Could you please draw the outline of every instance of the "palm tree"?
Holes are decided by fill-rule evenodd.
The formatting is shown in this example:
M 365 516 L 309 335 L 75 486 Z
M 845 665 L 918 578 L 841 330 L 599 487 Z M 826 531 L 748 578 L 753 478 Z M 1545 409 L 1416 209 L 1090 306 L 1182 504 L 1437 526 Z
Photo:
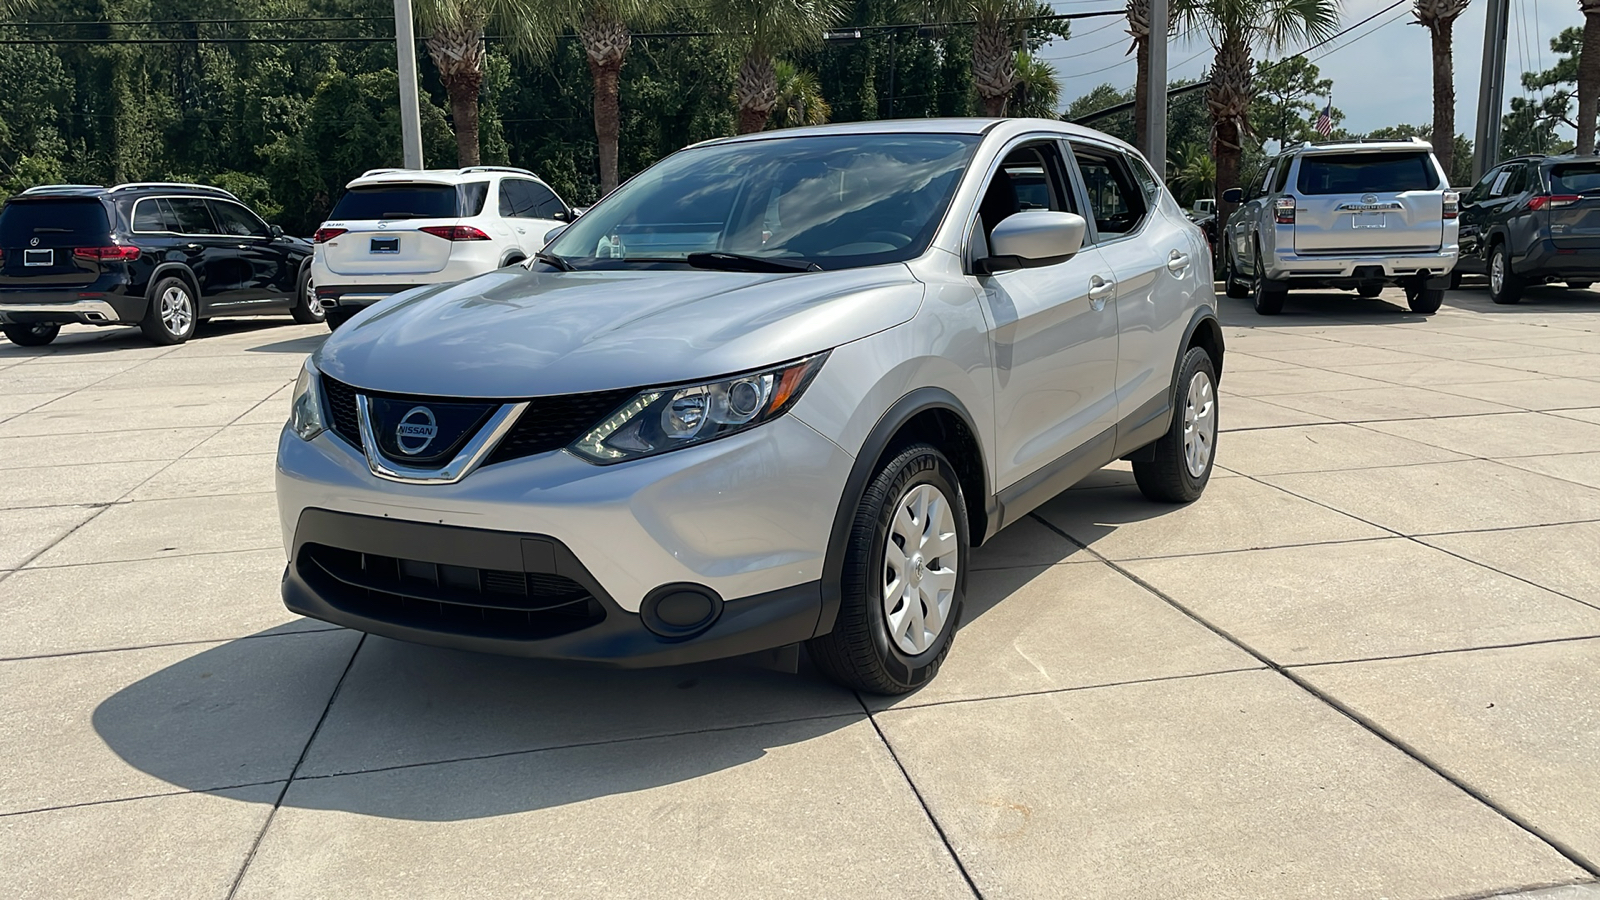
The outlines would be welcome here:
M 1195 142 L 1187 142 L 1175 150 L 1169 165 L 1171 183 L 1178 193 L 1186 198 L 1211 197 L 1216 177 L 1216 167 L 1214 159 L 1202 144 Z
M 484 36 L 486 27 L 492 25 L 503 44 L 516 53 L 543 54 L 553 45 L 554 33 L 536 12 L 538 8 L 520 0 L 418 0 L 415 14 L 426 36 L 426 45 L 448 95 L 457 142 L 459 166 L 465 167 L 481 163 L 479 135 L 479 96 L 483 80 Z
M 1456 20 L 1467 8 L 1470 0 L 1414 0 L 1414 13 L 1417 23 L 1428 29 L 1431 37 L 1433 69 L 1433 130 L 1435 154 L 1446 173 L 1451 172 L 1455 129 L 1453 74 L 1453 26 Z
M 670 11 L 667 4 L 650 0 L 547 0 L 554 19 L 575 29 L 585 50 L 592 81 L 594 117 L 600 173 L 600 192 L 603 197 L 618 185 L 618 143 L 620 128 L 618 89 L 621 71 L 631 45 L 632 29 L 659 21 Z
M 831 116 L 831 107 L 822 95 L 820 81 L 814 72 L 802 69 L 784 60 L 779 60 L 774 63 L 776 86 L 776 98 L 773 110 L 778 127 L 790 127 L 827 124 Z
M 1149 41 L 1149 0 L 1127 0 L 1125 10 L 1127 22 L 1127 32 L 1132 38 L 1128 53 L 1134 55 L 1136 64 L 1136 80 L 1134 92 L 1134 146 L 1142 151 L 1146 151 L 1149 71 L 1148 45 Z
M 903 4 L 905 11 L 925 22 L 973 21 L 974 25 L 972 60 L 972 77 L 987 116 L 1004 117 L 1008 101 L 1017 85 L 1016 56 L 1018 20 L 1033 14 L 1036 8 L 1029 0 L 911 0 Z
M 776 103 L 777 87 L 775 68 L 776 57 L 820 42 L 823 33 L 840 19 L 843 11 L 837 0 L 711 0 L 707 17 L 720 30 L 743 45 L 745 53 L 737 74 L 735 93 L 739 111 L 737 131 L 741 134 L 762 131 Z
M 1580 155 L 1591 155 L 1595 149 L 1596 116 L 1600 108 L 1600 0 L 1579 0 L 1580 9 L 1585 17 L 1582 48 L 1578 57 L 1577 88 L 1578 107 L 1576 129 L 1577 134 L 1575 152 Z
M 1017 84 L 1012 97 L 1014 103 L 1013 114 L 1024 117 L 1055 118 L 1061 91 L 1054 67 L 1048 63 L 1034 59 L 1024 51 L 1018 51 L 1015 56 L 1015 68 L 1017 75 Z
M 1265 50 L 1276 52 L 1297 41 L 1313 42 L 1333 36 L 1338 26 L 1339 0 L 1181 0 L 1173 5 L 1173 19 L 1182 33 L 1206 35 L 1215 51 L 1206 100 L 1213 126 L 1212 137 L 1219 195 L 1218 221 L 1226 221 L 1234 206 L 1221 201 L 1221 192 L 1239 186 L 1244 137 L 1249 131 L 1248 112 L 1254 93 L 1252 79 L 1254 46 L 1258 44 Z

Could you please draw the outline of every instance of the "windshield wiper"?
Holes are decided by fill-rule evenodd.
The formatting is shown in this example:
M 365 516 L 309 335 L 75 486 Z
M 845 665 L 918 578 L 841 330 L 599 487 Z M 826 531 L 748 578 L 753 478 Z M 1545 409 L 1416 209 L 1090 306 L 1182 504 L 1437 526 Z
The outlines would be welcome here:
M 761 257 L 716 251 L 718 252 L 697 252 L 688 254 L 685 260 L 691 267 L 722 271 L 779 273 L 821 271 L 821 267 L 814 263 L 802 260 L 773 257 Z
M 575 267 L 563 257 L 541 251 L 534 253 L 534 259 L 552 266 L 563 272 L 575 271 Z

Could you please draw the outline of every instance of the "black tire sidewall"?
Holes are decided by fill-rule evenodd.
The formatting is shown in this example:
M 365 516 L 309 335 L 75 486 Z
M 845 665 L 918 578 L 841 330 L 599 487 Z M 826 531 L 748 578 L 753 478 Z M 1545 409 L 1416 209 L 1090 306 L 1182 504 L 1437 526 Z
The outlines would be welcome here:
M 24 324 L 4 325 L 4 333 L 9 341 L 18 346 L 33 347 L 45 346 L 53 342 L 59 335 L 61 327 L 59 324 L 44 325 Z M 43 332 L 38 331 L 42 326 Z
M 873 480 L 864 496 L 864 503 L 876 503 L 870 518 L 857 517 L 849 541 L 841 585 L 846 603 L 862 603 L 865 607 L 868 634 L 876 653 L 890 677 L 903 688 L 916 688 L 932 678 L 950 647 L 962 613 L 967 568 L 970 562 L 969 525 L 957 474 L 945 456 L 931 445 L 914 445 L 899 453 Z M 951 505 L 956 523 L 958 548 L 956 592 L 944 630 L 934 644 L 922 653 L 911 657 L 902 652 L 890 637 L 880 595 L 878 564 L 882 560 L 897 502 L 911 489 L 926 482 L 938 488 Z M 870 533 L 863 533 L 863 525 L 870 525 Z
M 185 280 L 169 275 L 157 281 L 151 291 L 149 306 L 143 326 L 146 334 L 154 339 L 162 340 L 167 343 L 182 343 L 194 336 L 199 324 L 199 304 L 195 292 Z M 170 287 L 177 287 L 188 296 L 190 307 L 190 320 L 188 328 L 182 334 L 176 334 L 170 331 L 161 315 L 161 297 Z
M 1280 287 L 1274 287 L 1266 276 L 1261 254 L 1257 250 L 1255 257 L 1255 271 L 1251 285 L 1251 297 L 1254 307 L 1258 314 L 1267 315 L 1275 315 L 1283 309 L 1286 290 Z
M 297 280 L 295 304 L 292 309 L 292 314 L 297 323 L 304 324 L 319 324 L 326 320 L 326 310 L 320 307 L 316 311 L 312 310 L 310 305 L 312 297 L 311 274 L 310 267 L 306 266 L 302 271 Z
M 1489 283 L 1491 299 L 1498 304 L 1514 304 L 1520 301 L 1520 285 L 1512 272 L 1509 245 L 1502 241 L 1497 243 L 1491 252 L 1494 258 L 1490 260 L 1490 274 Z M 1502 268 L 1501 288 L 1499 292 L 1494 291 L 1493 268 L 1495 258 L 1500 261 Z

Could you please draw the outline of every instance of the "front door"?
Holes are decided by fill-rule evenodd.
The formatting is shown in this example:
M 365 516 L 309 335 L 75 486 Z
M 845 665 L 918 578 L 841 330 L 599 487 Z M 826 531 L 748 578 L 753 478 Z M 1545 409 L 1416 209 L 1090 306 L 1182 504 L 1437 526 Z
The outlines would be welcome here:
M 1045 475 L 1062 461 L 1112 438 L 1116 417 L 1115 382 L 1118 342 L 1115 276 L 1098 249 L 1088 245 L 1076 255 L 1055 265 L 971 276 L 990 320 L 995 373 L 996 485 L 1003 491 L 1037 474 Z M 987 238 L 995 225 L 1017 211 L 1043 209 L 1080 213 L 1058 141 L 1048 140 L 1026 143 L 1010 151 L 988 184 L 972 233 L 975 255 L 987 255 Z
M 267 224 L 243 206 L 228 201 L 207 200 L 213 216 L 227 243 L 227 248 L 237 255 L 239 287 L 235 300 L 243 304 L 267 303 L 280 304 L 293 299 L 298 269 L 287 250 L 287 245 L 274 239 Z

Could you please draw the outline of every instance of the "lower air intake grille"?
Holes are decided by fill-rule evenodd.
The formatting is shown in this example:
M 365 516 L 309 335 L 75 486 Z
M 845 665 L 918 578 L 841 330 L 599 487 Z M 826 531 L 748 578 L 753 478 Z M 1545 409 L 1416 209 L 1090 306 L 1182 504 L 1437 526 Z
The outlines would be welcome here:
M 588 591 L 572 579 L 553 574 L 471 568 L 362 553 L 313 543 L 302 546 L 297 563 L 300 574 L 333 605 L 373 619 L 453 633 L 531 639 L 558 636 L 597 624 L 604 618 L 603 608 Z

